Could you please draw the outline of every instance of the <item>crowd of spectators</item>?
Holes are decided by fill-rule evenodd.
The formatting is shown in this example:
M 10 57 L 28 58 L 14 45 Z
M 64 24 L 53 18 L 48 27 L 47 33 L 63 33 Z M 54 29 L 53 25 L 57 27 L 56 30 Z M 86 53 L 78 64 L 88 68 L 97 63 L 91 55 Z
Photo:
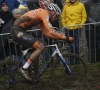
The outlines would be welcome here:
M 56 3 L 60 8 L 62 10 L 61 19 L 57 19 L 56 21 L 52 22 L 51 23 L 53 27 L 57 27 L 58 29 L 60 28 L 59 24 L 62 24 L 63 27 L 67 27 L 66 28 L 65 32 L 66 36 L 73 36 L 75 40 L 75 50 L 73 50 L 73 46 L 74 45 L 70 44 L 69 52 L 79 54 L 80 48 L 79 50 L 79 45 L 80 41 L 81 29 L 84 27 L 82 26 L 76 26 L 68 27 L 71 25 L 80 24 L 91 23 L 95 23 L 100 21 L 99 15 L 100 15 L 99 11 L 100 5 L 100 1 L 98 0 L 87 0 L 83 3 L 79 1 L 81 0 L 65 0 L 65 2 L 63 5 L 62 0 L 44 0 L 48 2 L 44 4 L 46 5 L 47 7 L 49 3 Z M 12 9 L 6 1 L 7 0 L 2 0 L 4 1 L 0 2 L 1 9 L 0 14 L 0 19 L 1 19 L 5 22 L 3 23 L 0 22 L 0 34 L 9 33 L 12 25 L 14 21 L 28 10 L 37 9 L 35 8 L 40 8 L 40 4 L 39 4 L 38 0 L 17 0 L 20 2 L 15 1 L 17 2 L 14 8 Z M 86 34 L 87 44 L 88 48 L 90 51 L 91 58 L 89 58 L 91 62 L 95 62 L 95 55 L 94 55 L 96 52 L 97 61 L 99 61 L 100 53 L 100 39 L 99 41 L 100 33 L 100 24 L 98 23 L 99 24 L 94 24 L 86 26 L 85 30 Z M 10 37 L 8 35 L 4 36 L 0 35 L 0 60 L 4 60 L 5 58 L 6 57 L 10 55 L 9 50 L 9 44 L 10 46 L 11 56 L 13 55 L 17 55 L 17 59 L 19 60 L 21 56 L 21 52 L 20 45 L 17 44 L 16 47 L 17 48 L 15 51 L 15 43 L 11 41 Z M 45 38 L 41 39 L 42 36 L 41 31 L 36 32 L 38 33 L 31 33 L 35 36 L 37 36 L 37 34 L 41 42 L 43 42 L 46 44 L 52 44 L 52 39 L 49 39 L 49 42 L 48 39 L 49 38 L 43 37 Z M 46 57 L 48 58 L 48 53 L 46 49 L 45 56 Z M 36 27 L 31 28 L 33 29 L 39 29 L 37 25 Z M 71 60 L 73 64 L 73 58 L 71 58 Z M 22 3 L 19 5 L 19 2 Z M 9 41 L 7 40 L 10 39 Z M 34 3 L 35 1 L 35 5 Z M 45 6 L 44 8 L 46 8 Z M 90 30 L 91 28 L 91 32 Z M 90 33 L 90 37 L 89 35 Z M 90 49 L 91 47 L 91 51 Z M 51 51 L 50 52 L 51 54 Z

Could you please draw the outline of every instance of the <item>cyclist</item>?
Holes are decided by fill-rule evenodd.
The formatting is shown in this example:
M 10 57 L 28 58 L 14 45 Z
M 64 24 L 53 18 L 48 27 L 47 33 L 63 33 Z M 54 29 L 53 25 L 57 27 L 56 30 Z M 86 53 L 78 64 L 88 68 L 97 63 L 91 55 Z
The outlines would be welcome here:
M 30 56 L 26 63 L 20 68 L 20 71 L 24 77 L 28 80 L 32 80 L 30 76 L 29 75 L 28 68 L 31 64 L 35 62 L 36 58 L 39 57 L 39 56 L 42 52 L 44 49 L 44 45 L 34 37 L 30 34 L 29 35 L 26 31 L 27 29 L 32 27 L 36 25 L 38 25 L 40 28 L 42 32 L 42 34 L 50 38 L 54 39 L 58 39 L 62 40 L 71 41 L 71 42 L 73 41 L 73 37 L 67 37 L 63 34 L 59 32 L 58 32 L 52 28 L 52 24 L 51 26 L 50 21 L 54 21 L 55 20 L 60 16 L 61 12 L 60 8 L 55 4 L 51 3 L 48 6 L 48 8 L 46 10 L 42 9 L 41 8 L 29 11 L 24 14 L 14 22 L 14 24 L 11 29 L 11 38 L 16 42 L 22 45 L 27 47 L 28 48 L 34 48 L 35 50 Z

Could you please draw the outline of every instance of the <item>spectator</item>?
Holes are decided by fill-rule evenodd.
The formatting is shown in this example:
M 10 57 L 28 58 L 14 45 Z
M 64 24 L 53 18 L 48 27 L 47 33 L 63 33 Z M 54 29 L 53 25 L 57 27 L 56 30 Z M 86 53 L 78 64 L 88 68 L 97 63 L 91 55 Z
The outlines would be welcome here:
M 87 30 L 85 30 L 86 34 L 87 44 L 89 51 L 90 55 L 89 53 L 89 58 L 92 63 L 96 61 L 100 61 L 100 23 L 97 22 L 100 22 L 100 0 L 89 0 L 84 4 L 87 12 L 87 17 L 88 15 L 87 20 L 86 24 L 87 23 L 95 23 L 93 24 L 87 25 L 85 29 Z M 96 24 L 97 23 L 99 24 Z
M 2 11 L 0 13 L 0 17 L 4 22 L 5 23 L 1 24 L 0 31 L 1 34 L 1 31 L 4 25 L 13 17 L 11 13 L 9 12 L 7 3 L 3 2 L 2 5 Z
M 2 2 L 6 2 L 9 8 L 9 10 L 11 13 L 14 8 L 18 8 L 18 7 L 20 3 L 16 0 L 0 0 L 0 12 L 1 10 Z
M 84 5 L 80 2 L 77 0 L 66 0 L 66 3 L 64 7 L 62 12 L 61 19 L 63 27 L 64 27 L 68 28 L 65 30 L 66 34 L 66 36 L 70 37 L 74 37 L 75 41 L 74 40 L 75 46 L 75 53 L 78 54 L 79 54 L 79 44 L 80 40 L 79 42 L 80 38 L 81 30 L 82 26 L 73 26 L 71 25 L 80 24 L 84 24 L 86 20 L 87 17 Z M 67 50 L 71 53 L 74 53 L 73 45 L 71 43 L 69 46 L 69 50 Z M 73 65 L 73 63 L 74 61 L 72 57 L 70 60 Z M 77 60 L 75 60 L 76 62 L 77 64 Z

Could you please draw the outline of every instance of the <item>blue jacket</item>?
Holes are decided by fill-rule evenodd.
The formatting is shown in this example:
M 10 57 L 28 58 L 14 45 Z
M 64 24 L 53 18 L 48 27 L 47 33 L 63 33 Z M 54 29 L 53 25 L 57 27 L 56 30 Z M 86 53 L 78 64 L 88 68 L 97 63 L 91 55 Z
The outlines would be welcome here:
M 3 1 L 7 3 L 9 7 L 9 11 L 11 12 L 14 8 L 18 8 L 18 7 L 20 3 L 16 0 L 0 0 L 0 12 L 1 10 L 2 3 Z

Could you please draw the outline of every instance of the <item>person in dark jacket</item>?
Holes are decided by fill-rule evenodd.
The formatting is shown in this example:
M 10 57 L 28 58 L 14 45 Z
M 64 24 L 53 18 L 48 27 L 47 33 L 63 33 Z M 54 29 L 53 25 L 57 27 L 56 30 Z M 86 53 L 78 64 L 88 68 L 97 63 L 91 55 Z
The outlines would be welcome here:
M 89 58 L 91 62 L 100 61 L 100 22 L 99 24 L 100 20 L 100 0 L 89 0 L 85 3 L 84 4 L 86 9 L 87 15 L 88 16 L 87 19 L 87 23 L 93 23 L 91 24 L 86 26 L 86 31 L 85 29 L 86 35 L 87 43 L 89 51 Z
M 11 53 L 11 54 L 16 55 L 20 55 L 21 53 L 20 46 L 18 45 L 16 45 L 17 48 L 15 52 L 15 46 L 13 42 L 8 43 L 8 41 L 10 37 L 8 35 L 4 35 L 0 37 L 0 59 L 5 59 L 5 57 L 6 57 Z M 2 29 L 1 33 L 3 34 L 6 33 L 10 33 L 11 27 L 15 21 L 15 20 L 21 16 L 21 10 L 15 9 L 11 12 L 13 13 L 13 18 L 8 21 Z M 9 43 L 10 45 L 10 50 L 12 51 L 9 51 Z M 4 46 L 5 50 L 3 50 L 3 44 Z M 5 51 L 5 55 L 4 57 L 4 53 Z M 2 42 L 3 39 L 3 43 Z M 1 56 L 1 54 L 2 54 L 2 55 Z M 9 53 L 9 52 L 10 52 L 10 53 Z
M 8 5 L 10 13 L 11 12 L 13 12 L 11 11 L 15 8 L 19 8 L 18 7 L 20 3 L 19 4 L 18 0 L 0 0 L 0 12 L 1 10 L 2 2 L 6 2 Z
M 4 25 L 13 17 L 11 13 L 9 12 L 7 3 L 3 2 L 2 5 L 2 11 L 0 13 L 0 17 L 4 22 L 5 23 L 1 24 L 0 29 L 0 34 L 1 32 L 1 31 Z

